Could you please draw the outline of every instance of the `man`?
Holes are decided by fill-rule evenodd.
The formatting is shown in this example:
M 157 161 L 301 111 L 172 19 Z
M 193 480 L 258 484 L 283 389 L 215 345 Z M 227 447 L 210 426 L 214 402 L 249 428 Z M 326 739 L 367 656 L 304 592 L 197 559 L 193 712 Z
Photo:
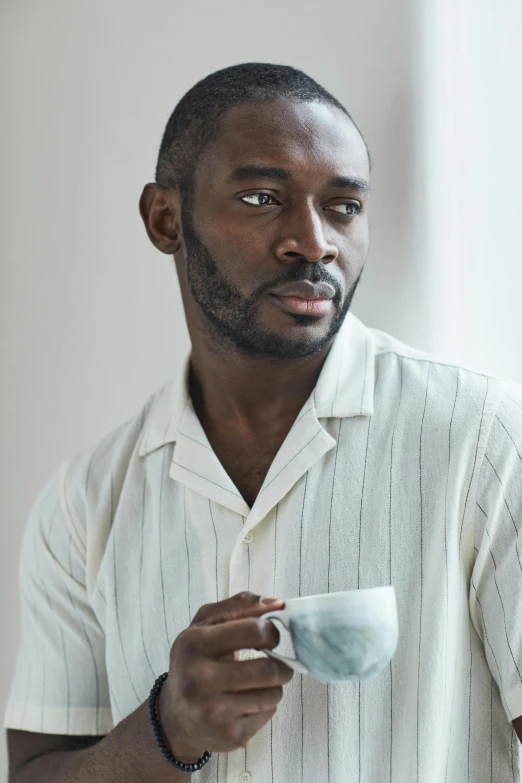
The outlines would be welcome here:
M 305 74 L 287 66 L 250 63 L 220 70 L 195 85 L 179 103 L 166 126 L 154 184 L 145 185 L 139 207 L 149 238 L 160 251 L 174 256 L 191 343 L 182 371 L 148 399 L 142 410 L 89 450 L 66 461 L 43 488 L 29 517 L 21 555 L 22 639 L 5 718 L 13 783 L 188 781 L 190 774 L 174 764 L 198 764 L 193 780 L 219 782 L 394 783 L 482 783 L 520 780 L 522 699 L 522 541 L 522 390 L 517 384 L 457 366 L 365 326 L 349 310 L 367 258 L 370 157 L 361 134 L 341 104 Z M 400 642 L 388 668 L 375 678 L 327 685 L 310 676 L 298 675 L 260 651 L 276 647 L 291 653 L 289 638 L 261 616 L 290 597 L 389 585 L 396 589 Z M 280 597 L 274 604 L 261 603 L 260 596 Z

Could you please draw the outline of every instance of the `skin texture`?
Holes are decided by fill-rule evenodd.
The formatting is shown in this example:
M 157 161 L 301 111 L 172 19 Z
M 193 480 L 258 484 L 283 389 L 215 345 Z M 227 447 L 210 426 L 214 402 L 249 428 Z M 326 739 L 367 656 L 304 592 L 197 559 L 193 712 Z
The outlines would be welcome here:
M 194 407 L 216 454 L 251 506 L 273 459 L 295 419 L 313 389 L 328 352 L 348 310 L 361 277 L 369 246 L 368 208 L 369 192 L 329 184 L 334 177 L 356 178 L 369 184 L 369 162 L 364 142 L 349 117 L 332 105 L 279 100 L 268 103 L 248 103 L 228 111 L 219 135 L 202 156 L 195 171 L 193 203 L 189 206 L 174 189 L 146 184 L 139 208 L 149 237 L 160 251 L 174 256 L 192 348 L 190 384 Z M 336 292 L 328 313 L 321 317 L 289 314 L 276 307 L 269 291 L 279 284 L 300 280 L 329 282 Z M 255 175 L 241 181 L 230 181 L 235 168 L 259 164 L 286 170 L 287 179 Z

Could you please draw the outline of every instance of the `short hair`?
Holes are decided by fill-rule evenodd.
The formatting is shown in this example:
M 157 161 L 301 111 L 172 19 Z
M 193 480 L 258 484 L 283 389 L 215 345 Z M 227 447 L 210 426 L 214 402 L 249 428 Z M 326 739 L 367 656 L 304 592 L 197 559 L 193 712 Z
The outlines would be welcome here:
M 302 71 L 290 66 L 266 63 L 244 63 L 227 67 L 210 74 L 198 82 L 181 98 L 169 118 L 162 138 L 156 168 L 156 181 L 159 185 L 176 188 L 182 197 L 190 201 L 193 193 L 193 177 L 198 160 L 208 145 L 218 137 L 222 120 L 227 111 L 233 107 L 248 102 L 263 102 L 282 98 L 296 101 L 311 102 L 321 102 L 335 106 L 347 115 L 363 138 L 367 151 L 371 170 L 371 160 L 370 153 L 361 132 L 344 106 L 324 88 Z

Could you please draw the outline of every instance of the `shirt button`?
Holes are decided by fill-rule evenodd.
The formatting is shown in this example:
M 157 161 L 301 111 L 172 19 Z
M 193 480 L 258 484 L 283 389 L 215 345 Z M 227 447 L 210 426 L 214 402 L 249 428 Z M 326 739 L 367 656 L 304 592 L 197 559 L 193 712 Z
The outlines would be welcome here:
M 252 775 L 247 771 L 243 771 L 239 776 L 239 779 L 240 783 L 251 783 L 252 779 Z
M 247 544 L 251 544 L 254 540 L 254 535 L 251 530 L 244 536 L 243 542 Z

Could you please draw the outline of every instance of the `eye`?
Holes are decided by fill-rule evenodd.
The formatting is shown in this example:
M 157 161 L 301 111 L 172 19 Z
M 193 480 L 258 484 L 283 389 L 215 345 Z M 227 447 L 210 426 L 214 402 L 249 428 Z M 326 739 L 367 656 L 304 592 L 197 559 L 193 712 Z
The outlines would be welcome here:
M 354 216 L 361 211 L 361 205 L 357 202 L 344 202 L 346 203 L 335 204 L 327 208 L 336 210 L 338 212 L 337 208 L 340 208 L 340 213 L 345 216 Z M 346 209 L 356 210 L 351 212 L 345 211 L 345 207 Z
M 250 194 L 242 197 L 239 199 L 245 202 L 243 203 L 248 203 L 254 206 L 265 206 L 270 205 L 269 201 L 274 198 L 269 194 L 263 193 L 258 193 L 254 194 Z M 254 201 L 246 201 L 246 199 L 253 199 Z M 257 203 L 254 200 L 258 199 Z

